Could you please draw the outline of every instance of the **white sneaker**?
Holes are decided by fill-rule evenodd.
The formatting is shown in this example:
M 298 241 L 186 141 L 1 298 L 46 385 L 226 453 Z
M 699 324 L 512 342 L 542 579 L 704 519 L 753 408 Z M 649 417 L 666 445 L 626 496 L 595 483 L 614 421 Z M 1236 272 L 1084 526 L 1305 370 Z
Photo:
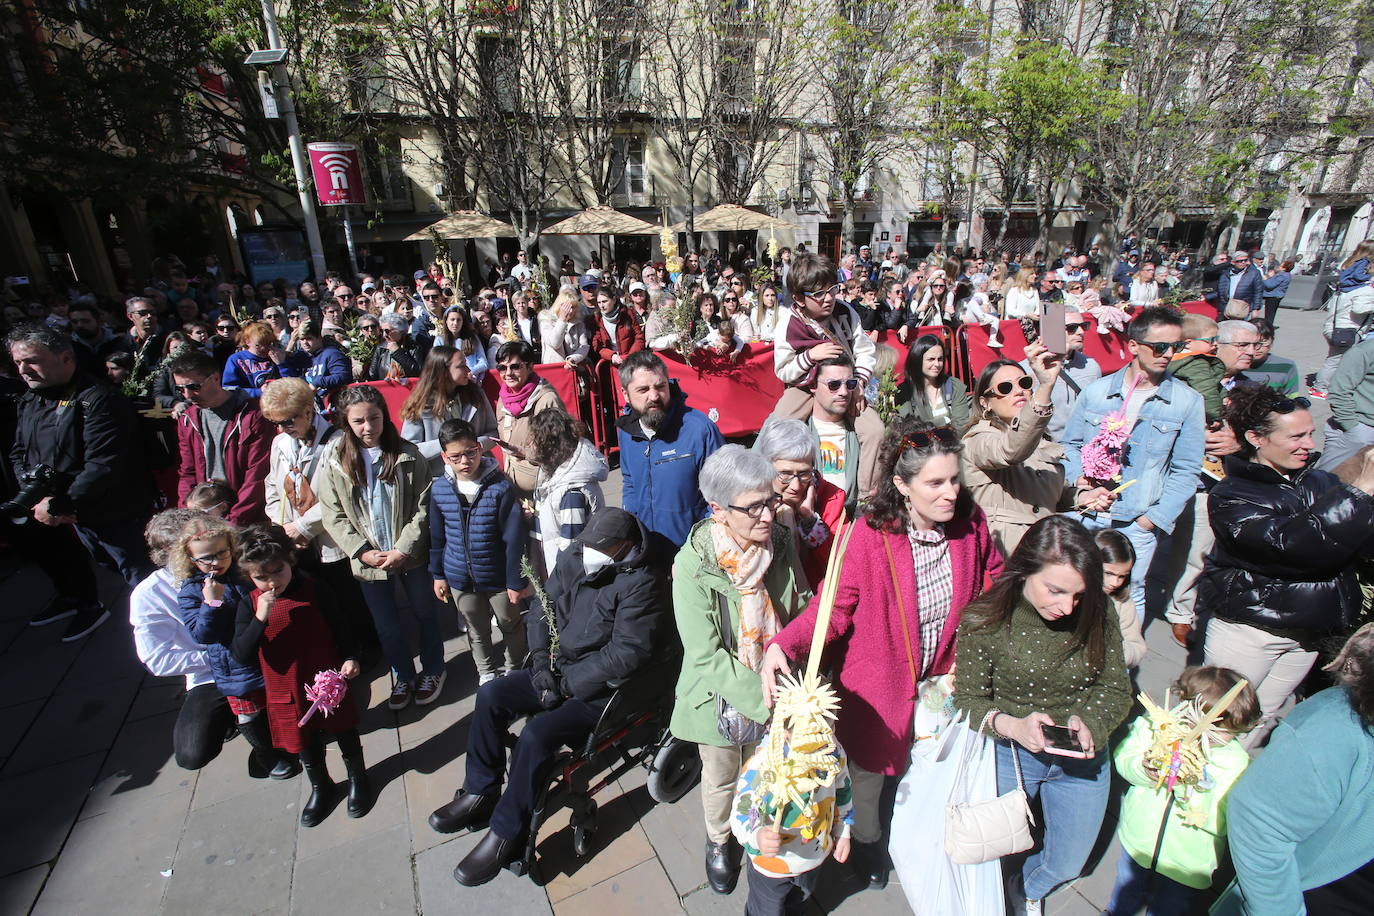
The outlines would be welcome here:
M 999 339 L 995 338 L 990 338 L 988 342 L 988 346 L 992 348 L 1003 348 L 1003 343 Z
M 479 687 L 495 679 L 501 675 L 497 673 L 486 673 L 479 675 Z
M 1042 900 L 1033 900 L 1027 899 L 1025 903 L 1025 916 L 1042 916 Z

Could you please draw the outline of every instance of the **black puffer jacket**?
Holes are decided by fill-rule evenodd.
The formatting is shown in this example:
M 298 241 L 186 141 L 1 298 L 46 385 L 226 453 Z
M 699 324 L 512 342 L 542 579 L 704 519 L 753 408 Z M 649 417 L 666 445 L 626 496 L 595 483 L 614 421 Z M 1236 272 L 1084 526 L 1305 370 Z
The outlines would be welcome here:
M 1315 453 L 1307 468 L 1289 478 L 1255 462 L 1228 456 L 1225 478 L 1211 489 L 1208 504 L 1215 545 L 1205 559 L 1199 597 L 1218 617 L 1297 639 L 1329 634 L 1351 624 L 1359 610 L 1361 599 L 1353 561 L 1374 549 L 1374 497 L 1343 483 L 1331 473 L 1312 469 Z
M 582 544 L 579 540 L 561 554 L 547 583 L 547 593 L 556 610 L 559 644 L 555 665 L 564 693 L 588 702 L 609 697 L 617 686 L 653 662 L 661 651 L 673 626 L 668 603 L 660 593 L 660 578 L 649 563 L 645 547 L 647 533 L 640 522 L 639 542 L 624 558 L 601 569 L 590 578 L 584 573 Z M 536 603 L 528 615 L 529 644 L 536 669 L 548 662 L 550 641 L 548 626 Z

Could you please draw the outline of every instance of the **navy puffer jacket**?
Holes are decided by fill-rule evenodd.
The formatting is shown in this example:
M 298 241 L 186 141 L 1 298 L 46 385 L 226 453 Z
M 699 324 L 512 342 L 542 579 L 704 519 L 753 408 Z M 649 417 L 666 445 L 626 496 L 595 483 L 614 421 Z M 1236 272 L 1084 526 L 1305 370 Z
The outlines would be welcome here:
M 435 580 L 444 579 L 454 592 L 494 592 L 506 589 L 522 590 L 526 584 L 520 568 L 528 535 L 527 524 L 516 492 L 493 458 L 482 457 L 478 475 L 479 489 L 475 498 L 466 502 L 460 495 L 450 470 L 436 480 L 431 488 L 430 525 L 430 572 Z
M 1313 469 L 1315 453 L 1307 468 L 1287 477 L 1261 464 L 1231 456 L 1225 459 L 1226 477 L 1211 489 L 1208 500 L 1210 523 L 1217 540 L 1206 558 L 1199 587 L 1201 601 L 1221 618 L 1299 640 L 1333 633 L 1353 623 L 1360 607 L 1361 595 L 1354 564 L 1374 546 L 1374 498 L 1326 472 Z
M 217 687 L 224 696 L 240 697 L 265 686 L 258 664 L 239 661 L 233 654 L 230 647 L 234 639 L 237 609 L 252 591 L 246 583 L 231 579 L 224 582 L 225 590 L 220 607 L 212 607 L 204 603 L 203 594 L 205 574 L 198 571 L 182 582 L 178 598 L 179 615 L 193 638 L 203 645 Z

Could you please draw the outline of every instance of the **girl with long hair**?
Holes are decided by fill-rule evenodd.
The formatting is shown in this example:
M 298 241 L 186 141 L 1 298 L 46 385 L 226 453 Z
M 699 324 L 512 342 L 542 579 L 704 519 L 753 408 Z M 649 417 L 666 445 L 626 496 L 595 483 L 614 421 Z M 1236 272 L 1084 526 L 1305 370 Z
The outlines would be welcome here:
M 439 442 L 439 429 L 447 419 L 462 419 L 472 426 L 484 451 L 492 447 L 491 437 L 496 435 L 496 417 L 490 401 L 480 387 L 473 382 L 469 366 L 462 352 L 448 345 L 436 345 L 428 352 L 417 382 L 401 407 L 401 436 L 418 447 L 422 456 L 430 462 L 432 474 L 437 477 L 443 470 L 442 449 Z
M 1044 831 L 1041 846 L 1024 861 L 1017 890 L 1025 896 L 1027 913 L 1039 914 L 1041 901 L 1059 886 L 1078 877 L 1097 838 L 1110 792 L 1108 738 L 1131 710 L 1132 693 L 1123 658 L 1120 629 L 1103 586 L 1103 557 L 1087 529 L 1069 517 L 1051 516 L 1032 525 L 1008 560 L 1001 576 L 986 594 L 966 608 L 959 626 L 954 706 L 968 714 L 969 727 L 984 727 L 996 737 L 998 792 L 1003 795 L 1017 788 L 1021 773 L 1027 795 L 1041 798 Z
M 1011 319 L 1029 318 L 1038 319 L 1042 310 L 1036 284 L 1037 274 L 1033 266 L 1022 266 L 1010 281 L 1010 287 L 1004 291 L 1005 301 L 1004 313 L 1006 318 Z
M 480 383 L 482 376 L 489 368 L 485 349 L 468 316 L 467 310 L 462 305 L 450 305 L 444 310 L 441 323 L 435 338 L 435 343 L 461 352 L 474 378 Z
M 424 706 L 437 700 L 445 681 L 444 648 L 438 622 L 438 610 L 427 569 L 429 535 L 426 510 L 432 475 L 418 448 L 401 437 L 388 413 L 382 393 L 370 385 L 346 388 L 335 407 L 342 434 L 327 460 L 321 491 L 324 528 L 351 562 L 395 680 L 388 706 L 397 711 L 413 702 Z M 411 649 L 401 628 L 393 581 L 400 580 L 419 626 L 422 668 L 417 679 Z
M 912 417 L 935 425 L 948 425 L 958 431 L 966 429 L 970 416 L 970 398 L 966 387 L 962 381 L 950 374 L 944 345 L 936 335 L 926 334 L 918 338 L 908 352 L 903 379 L 896 398 L 899 415 Z

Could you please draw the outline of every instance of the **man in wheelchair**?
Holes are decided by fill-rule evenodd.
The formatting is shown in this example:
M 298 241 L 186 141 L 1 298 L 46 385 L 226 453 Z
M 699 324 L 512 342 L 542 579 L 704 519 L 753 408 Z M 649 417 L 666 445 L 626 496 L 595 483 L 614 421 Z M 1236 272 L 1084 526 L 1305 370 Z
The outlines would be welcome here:
M 484 885 L 523 853 L 537 791 L 561 745 L 578 746 L 591 732 L 618 685 L 649 664 L 672 624 L 646 549 L 646 531 L 633 515 L 611 506 L 597 511 L 573 545 L 558 557 L 546 589 L 555 619 L 556 633 L 552 634 L 546 615 L 532 610 L 528 620 L 531 665 L 480 686 L 468 739 L 465 779 L 454 800 L 433 812 L 428 822 L 437 832 L 448 833 L 489 825 L 488 832 L 455 869 L 455 880 L 466 886 Z M 530 716 L 514 746 L 507 785 L 502 791 L 509 726 L 522 716 Z

